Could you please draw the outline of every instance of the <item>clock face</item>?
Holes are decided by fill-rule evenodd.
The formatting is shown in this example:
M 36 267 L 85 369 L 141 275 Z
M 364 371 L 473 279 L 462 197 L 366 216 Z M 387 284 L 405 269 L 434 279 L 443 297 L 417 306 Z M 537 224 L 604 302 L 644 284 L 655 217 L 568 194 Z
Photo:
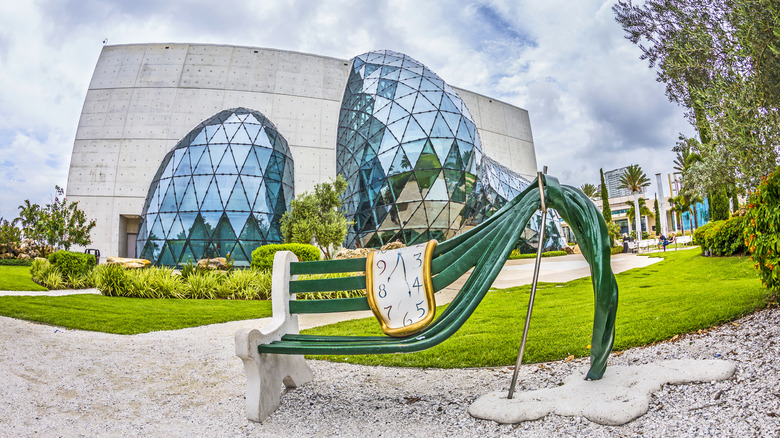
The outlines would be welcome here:
M 433 250 L 437 242 L 433 239 L 427 243 L 398 249 L 370 253 L 366 261 L 367 296 L 373 312 L 380 322 L 385 333 L 392 336 L 406 336 L 424 329 L 433 319 L 435 311 L 435 300 L 431 281 L 430 266 Z

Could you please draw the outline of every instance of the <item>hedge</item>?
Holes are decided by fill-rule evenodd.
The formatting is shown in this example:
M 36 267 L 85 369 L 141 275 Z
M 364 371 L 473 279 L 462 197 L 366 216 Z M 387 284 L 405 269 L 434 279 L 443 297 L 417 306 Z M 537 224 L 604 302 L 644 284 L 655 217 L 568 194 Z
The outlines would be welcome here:
M 268 270 L 272 269 L 274 256 L 277 251 L 290 251 L 294 253 L 300 261 L 313 261 L 320 260 L 321 254 L 319 249 L 315 246 L 307 244 L 300 244 L 293 243 L 289 244 L 270 244 L 259 247 L 252 252 L 251 259 L 251 267 L 255 269 Z
M 48 255 L 48 261 L 57 268 L 64 278 L 75 277 L 85 275 L 96 265 L 95 255 L 69 251 L 61 250 Z
M 10 259 L 0 259 L 0 266 L 31 266 L 32 264 L 32 260 Z
M 736 216 L 727 220 L 715 221 L 710 222 L 700 227 L 694 232 L 693 239 L 694 243 L 700 246 L 703 252 L 708 250 L 711 255 L 722 256 L 729 256 L 738 253 L 746 252 L 743 237 L 745 218 L 741 216 Z

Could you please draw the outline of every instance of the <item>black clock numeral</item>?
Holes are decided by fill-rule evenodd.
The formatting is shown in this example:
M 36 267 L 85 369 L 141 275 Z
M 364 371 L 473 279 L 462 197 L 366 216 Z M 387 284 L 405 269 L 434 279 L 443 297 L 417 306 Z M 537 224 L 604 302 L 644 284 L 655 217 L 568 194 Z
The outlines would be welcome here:
M 380 284 L 378 290 L 378 296 L 381 298 L 385 298 L 387 295 L 386 285 L 384 284 Z
M 414 283 L 411 286 L 417 288 L 417 292 L 419 295 L 420 291 L 420 287 L 421 288 L 424 286 L 420 283 L 419 278 L 420 277 L 415 277 Z
M 416 253 L 414 254 L 415 260 L 417 260 L 419 262 L 418 267 L 421 267 L 423 263 L 421 259 L 421 257 L 422 253 Z
M 423 301 L 420 302 L 416 304 L 416 309 L 421 312 L 421 313 L 418 318 L 422 318 L 424 317 L 426 313 L 426 309 L 419 306 L 425 302 Z
M 403 323 L 404 327 L 413 324 L 414 320 L 413 322 L 411 318 L 408 318 L 408 312 L 406 312 L 403 319 Z

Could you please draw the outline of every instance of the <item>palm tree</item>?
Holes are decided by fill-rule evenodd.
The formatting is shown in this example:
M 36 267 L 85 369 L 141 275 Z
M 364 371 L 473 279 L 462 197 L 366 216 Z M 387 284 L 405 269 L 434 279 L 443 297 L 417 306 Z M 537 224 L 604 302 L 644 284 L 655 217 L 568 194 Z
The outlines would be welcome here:
M 593 200 L 597 200 L 600 195 L 600 189 L 598 188 L 594 185 L 589 183 L 584 183 L 580 188 L 581 191 L 588 197 Z
M 639 198 L 638 202 L 639 206 L 640 217 L 643 216 L 654 216 L 653 212 L 646 206 L 646 198 Z M 630 222 L 635 220 L 635 214 L 636 210 L 633 202 L 628 202 L 625 204 L 629 206 L 627 213 Z
M 682 233 L 684 236 L 685 232 L 684 224 L 682 221 L 682 213 L 690 210 L 690 206 L 685 196 L 679 193 L 678 196 L 667 199 L 670 204 L 670 211 L 676 214 L 677 220 L 682 229 Z
M 702 160 L 701 154 L 692 151 L 691 144 L 694 143 L 699 144 L 695 139 L 686 139 L 686 142 L 682 143 L 678 143 L 680 149 L 677 153 L 677 157 L 674 161 L 674 169 L 681 173 L 685 178 L 685 174 L 691 169 L 692 165 Z
M 641 225 L 640 220 L 641 210 L 639 206 L 639 193 L 642 192 L 643 188 L 650 185 L 650 180 L 638 164 L 632 164 L 627 167 L 623 175 L 621 175 L 619 180 L 620 184 L 618 188 L 626 189 L 632 192 L 634 199 L 635 211 L 640 211 L 640 215 L 636 215 L 636 228 L 638 238 L 641 238 Z

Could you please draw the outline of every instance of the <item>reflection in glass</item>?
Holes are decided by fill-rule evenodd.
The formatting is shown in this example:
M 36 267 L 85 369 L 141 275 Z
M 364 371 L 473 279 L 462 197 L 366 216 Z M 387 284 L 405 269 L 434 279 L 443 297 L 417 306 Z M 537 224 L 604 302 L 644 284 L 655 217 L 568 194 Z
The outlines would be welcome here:
M 180 266 L 190 260 L 231 255 L 237 266 L 248 265 L 251 258 L 251 251 L 265 243 L 280 243 L 279 221 L 293 197 L 293 160 L 286 141 L 273 124 L 259 112 L 242 108 L 221 111 L 202 123 L 182 139 L 164 158 L 152 183 L 144 205 L 137 243 L 138 254 L 158 265 Z

